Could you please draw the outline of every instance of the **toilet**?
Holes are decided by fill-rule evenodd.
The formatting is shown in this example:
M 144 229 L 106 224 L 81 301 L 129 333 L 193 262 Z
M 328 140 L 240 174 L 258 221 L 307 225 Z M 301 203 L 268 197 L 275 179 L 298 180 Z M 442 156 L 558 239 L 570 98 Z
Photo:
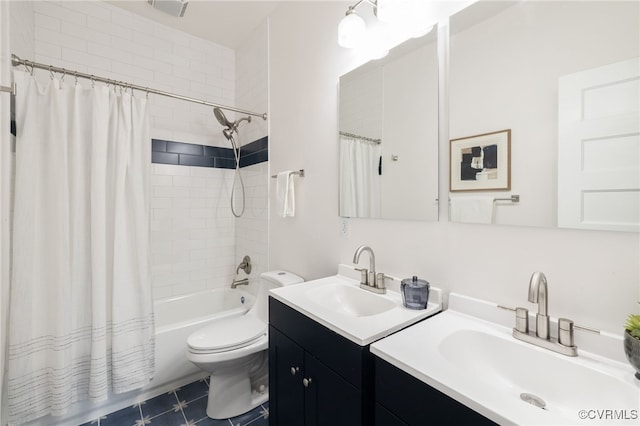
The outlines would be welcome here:
M 203 370 L 210 373 L 210 385 L 206 412 L 209 417 L 215 419 L 227 419 L 247 412 L 268 400 L 268 291 L 273 288 L 300 283 L 304 281 L 301 277 L 286 271 L 272 271 L 261 274 L 259 290 L 254 304 L 246 314 L 223 319 L 200 329 L 189 336 L 187 340 L 187 359 Z

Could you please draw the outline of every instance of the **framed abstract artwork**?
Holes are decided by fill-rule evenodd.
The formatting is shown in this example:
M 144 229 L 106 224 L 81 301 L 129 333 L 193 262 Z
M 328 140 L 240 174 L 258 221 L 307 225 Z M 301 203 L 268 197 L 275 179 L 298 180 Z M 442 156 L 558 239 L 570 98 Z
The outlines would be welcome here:
M 450 191 L 484 191 L 511 190 L 511 161 L 510 157 L 511 129 L 454 139 L 450 140 Z

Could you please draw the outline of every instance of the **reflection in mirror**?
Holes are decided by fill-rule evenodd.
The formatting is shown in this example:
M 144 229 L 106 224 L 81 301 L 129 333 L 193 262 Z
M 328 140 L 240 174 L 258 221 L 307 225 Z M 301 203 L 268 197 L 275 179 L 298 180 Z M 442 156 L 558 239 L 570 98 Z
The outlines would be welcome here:
M 340 77 L 339 125 L 340 163 L 340 216 L 348 217 L 436 221 L 438 217 L 438 68 L 436 29 L 418 39 L 411 39 L 391 50 L 385 58 L 370 62 Z
M 640 223 L 640 184 L 639 93 L 638 58 L 640 54 L 640 3 L 619 1 L 480 1 L 451 17 L 450 56 L 450 139 L 457 139 L 511 128 L 511 187 L 510 191 L 451 192 L 450 219 L 475 216 L 472 210 L 457 211 L 471 206 L 485 214 L 488 202 L 492 223 L 497 224 L 637 231 Z M 519 202 L 510 202 L 510 195 L 520 195 Z

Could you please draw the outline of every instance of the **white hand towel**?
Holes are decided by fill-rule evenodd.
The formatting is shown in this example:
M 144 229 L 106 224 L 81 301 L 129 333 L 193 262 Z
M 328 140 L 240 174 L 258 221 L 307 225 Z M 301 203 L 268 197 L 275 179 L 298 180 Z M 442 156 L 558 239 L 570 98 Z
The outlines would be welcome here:
M 279 172 L 277 176 L 276 188 L 277 208 L 279 216 L 284 217 L 294 217 L 295 213 L 295 195 L 294 190 L 293 175 L 291 171 Z
M 450 213 L 451 221 L 455 222 L 470 223 L 478 223 L 489 224 L 493 223 L 493 216 L 494 198 L 486 196 L 460 196 L 458 197 L 451 197 L 450 202 Z

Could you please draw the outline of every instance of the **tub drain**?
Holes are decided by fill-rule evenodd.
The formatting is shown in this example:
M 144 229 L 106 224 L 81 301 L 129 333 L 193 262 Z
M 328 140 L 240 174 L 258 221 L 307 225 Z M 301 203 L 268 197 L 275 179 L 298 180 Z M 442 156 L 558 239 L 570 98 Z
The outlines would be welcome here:
M 529 393 L 520 393 L 520 398 L 524 401 L 539 408 L 545 409 L 546 405 L 546 403 L 544 400 L 537 396 Z

